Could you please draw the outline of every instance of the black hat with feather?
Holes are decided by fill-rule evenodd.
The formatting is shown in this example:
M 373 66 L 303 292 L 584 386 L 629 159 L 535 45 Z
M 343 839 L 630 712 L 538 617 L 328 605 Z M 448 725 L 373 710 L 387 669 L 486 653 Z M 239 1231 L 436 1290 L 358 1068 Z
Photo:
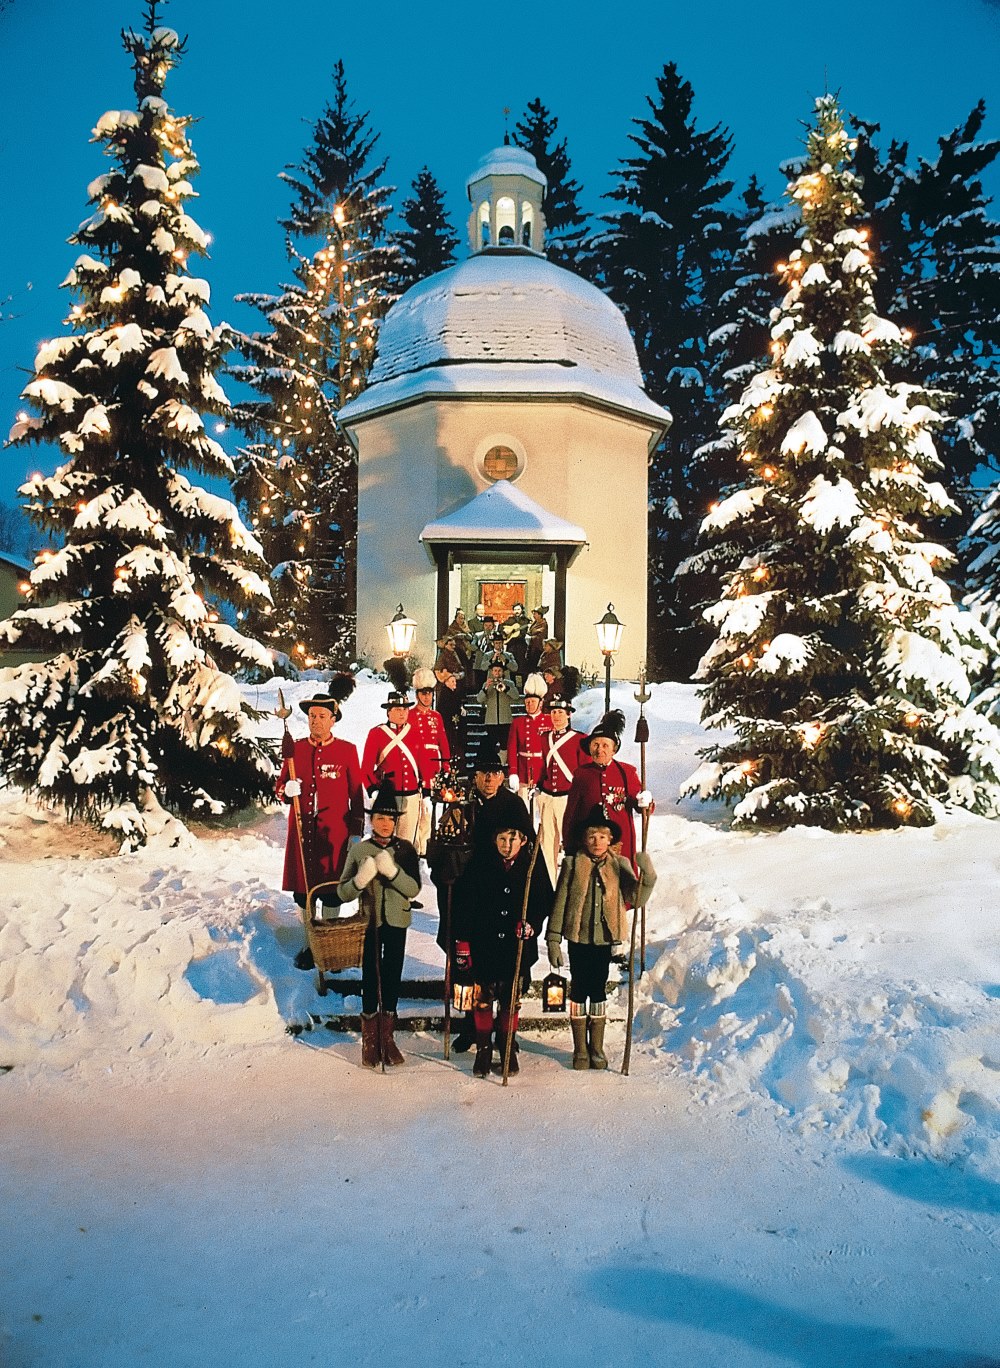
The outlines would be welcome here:
M 581 744 L 590 755 L 592 742 L 599 737 L 605 737 L 613 740 L 615 753 L 620 749 L 626 719 L 623 712 L 619 709 L 612 709 L 604 715 L 588 736 L 584 738 Z
M 355 690 L 355 677 L 348 672 L 340 672 L 332 677 L 325 692 L 318 693 L 308 698 L 299 700 L 298 706 L 307 716 L 311 707 L 324 707 L 330 710 L 337 719 L 341 714 L 341 705 Z

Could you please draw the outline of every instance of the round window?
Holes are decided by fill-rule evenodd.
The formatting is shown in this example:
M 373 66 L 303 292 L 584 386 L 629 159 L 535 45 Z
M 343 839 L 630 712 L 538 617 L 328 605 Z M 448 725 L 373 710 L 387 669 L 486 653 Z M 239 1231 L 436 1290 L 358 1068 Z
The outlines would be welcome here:
M 519 463 L 517 455 L 509 446 L 501 445 L 495 445 L 488 450 L 483 458 L 483 472 L 490 481 L 510 480 L 516 475 Z

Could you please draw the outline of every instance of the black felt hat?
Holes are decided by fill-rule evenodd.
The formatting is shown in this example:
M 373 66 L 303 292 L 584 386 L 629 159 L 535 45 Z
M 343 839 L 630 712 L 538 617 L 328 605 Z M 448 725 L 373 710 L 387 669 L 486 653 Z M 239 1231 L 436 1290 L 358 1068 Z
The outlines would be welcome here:
M 506 772 L 507 766 L 501 758 L 497 745 L 488 738 L 484 737 L 475 756 L 473 764 L 474 771 L 483 773 L 498 772 L 502 773 Z
M 394 707 L 409 708 L 413 705 L 406 691 L 397 691 L 395 690 L 389 693 L 387 700 L 381 706 L 388 711 Z
M 571 701 L 562 694 L 557 694 L 547 699 L 545 706 L 549 712 L 557 708 L 562 709 L 568 713 L 573 713 L 575 709 Z
M 394 782 L 390 777 L 385 777 L 381 782 L 375 794 L 369 811 L 371 815 L 390 815 L 398 819 L 400 812 L 397 792 Z
M 610 831 L 613 845 L 618 844 L 622 838 L 622 828 L 616 821 L 609 817 L 602 805 L 596 803 L 587 815 L 577 823 L 574 834 L 577 845 L 583 847 L 585 833 L 588 828 L 601 827 L 606 828 Z

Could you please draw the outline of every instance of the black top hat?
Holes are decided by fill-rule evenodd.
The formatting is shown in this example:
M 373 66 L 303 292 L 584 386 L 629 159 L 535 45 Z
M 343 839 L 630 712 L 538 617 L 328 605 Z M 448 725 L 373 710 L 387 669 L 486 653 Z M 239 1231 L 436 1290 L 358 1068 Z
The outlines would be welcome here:
M 602 805 L 596 803 L 586 816 L 577 823 L 574 835 L 577 846 L 582 849 L 586 830 L 595 827 L 606 827 L 610 832 L 613 846 L 622 840 L 622 829 L 616 821 L 609 817 Z
M 606 737 L 614 741 L 614 748 L 616 752 L 620 747 L 625 725 L 625 717 L 622 711 L 618 709 L 613 709 L 604 715 L 588 736 L 584 738 L 582 745 L 589 755 L 592 741 L 600 737 Z
M 387 699 L 381 706 L 387 710 L 397 707 L 409 709 L 412 705 L 406 691 L 394 691 L 390 692 Z
M 385 777 L 381 782 L 375 794 L 369 811 L 371 815 L 390 815 L 397 819 L 400 814 L 399 805 L 395 785 L 391 777 Z
M 491 741 L 488 737 L 483 737 L 473 762 L 474 771 L 483 773 L 498 772 L 503 773 L 508 768 L 501 758 L 496 743 Z
M 340 717 L 342 703 L 353 693 L 355 686 L 355 677 L 348 672 L 341 672 L 334 676 L 330 681 L 326 692 L 320 692 L 308 698 L 299 700 L 298 706 L 307 715 L 311 706 L 320 706 L 328 708 L 336 717 Z

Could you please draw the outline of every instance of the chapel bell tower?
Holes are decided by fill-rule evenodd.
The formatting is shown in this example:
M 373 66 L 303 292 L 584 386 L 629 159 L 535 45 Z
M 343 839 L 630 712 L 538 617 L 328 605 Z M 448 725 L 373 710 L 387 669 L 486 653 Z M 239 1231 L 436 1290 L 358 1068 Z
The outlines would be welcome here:
M 542 198 L 548 182 L 530 153 L 516 146 L 505 145 L 490 152 L 479 164 L 467 181 L 467 191 L 472 207 L 469 219 L 470 250 L 475 253 L 492 248 L 522 248 L 540 254 L 544 251 L 545 224 L 542 209 Z

